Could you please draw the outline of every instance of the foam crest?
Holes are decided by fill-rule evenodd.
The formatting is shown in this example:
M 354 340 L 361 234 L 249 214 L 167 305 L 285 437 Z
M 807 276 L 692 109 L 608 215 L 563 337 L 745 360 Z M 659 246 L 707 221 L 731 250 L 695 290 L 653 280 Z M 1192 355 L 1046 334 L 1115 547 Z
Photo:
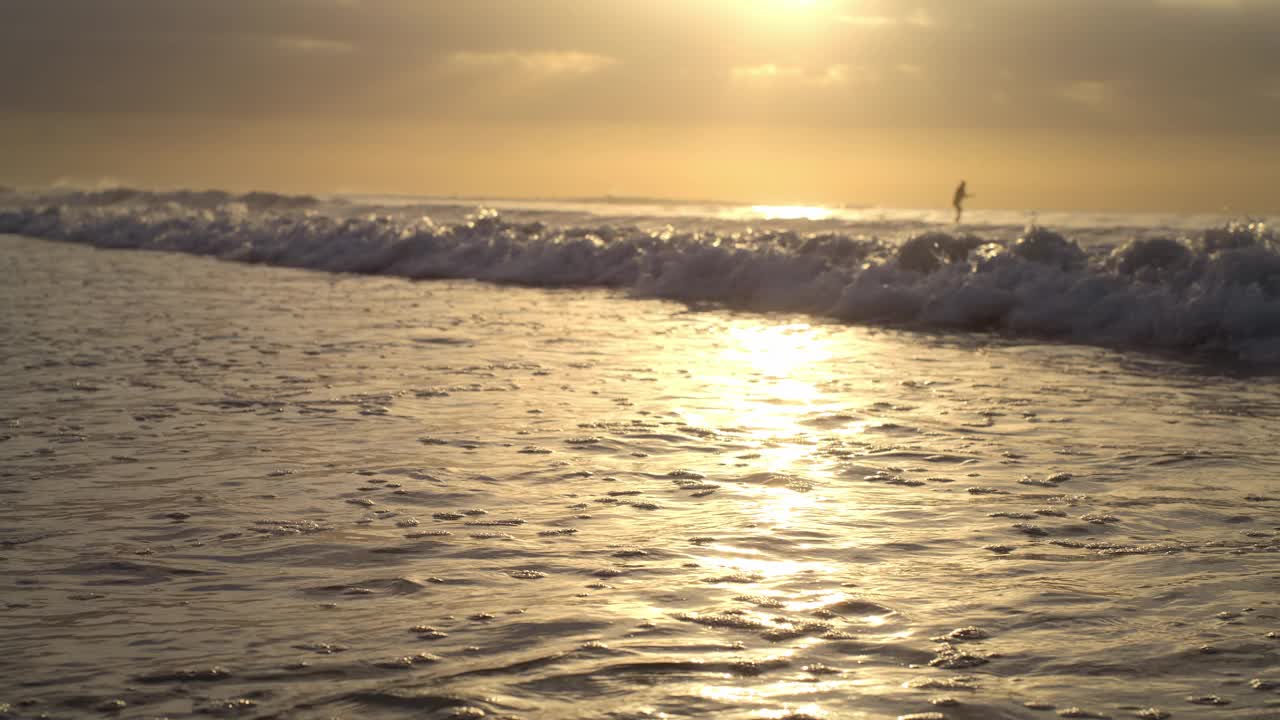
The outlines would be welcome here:
M 1280 363 L 1280 256 L 1275 233 L 1259 223 L 1212 228 L 1194 237 L 1134 237 L 1124 245 L 1081 244 L 1050 229 L 1033 227 L 1014 239 L 931 231 L 905 238 L 840 232 L 807 233 L 785 230 L 648 230 L 603 222 L 579 227 L 510 221 L 490 209 L 458 222 L 437 224 L 414 208 L 382 208 L 263 193 L 236 195 L 214 191 L 162 193 L 119 190 L 48 197 L 19 196 L 16 209 L 0 212 L 0 232 L 116 248 L 172 251 L 307 269 L 424 278 L 460 278 L 544 286 L 600 286 L 629 289 L 634 295 L 716 303 L 751 310 L 804 312 L 848 321 L 931 329 L 995 331 L 1007 335 L 1109 346 L 1220 354 L 1256 363 Z

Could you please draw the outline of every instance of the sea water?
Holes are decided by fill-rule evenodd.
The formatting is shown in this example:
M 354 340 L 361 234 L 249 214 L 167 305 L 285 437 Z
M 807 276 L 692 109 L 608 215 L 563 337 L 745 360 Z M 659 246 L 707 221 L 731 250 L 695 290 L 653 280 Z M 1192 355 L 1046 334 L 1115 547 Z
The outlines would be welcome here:
M 483 211 L 432 201 L 135 193 L 16 197 L 0 221 L 0 251 L 0 705 L 9 717 L 850 718 L 1280 718 L 1280 383 L 1275 372 L 1280 265 L 1264 221 L 1064 217 L 1052 228 L 999 217 L 957 230 L 926 213 L 585 204 Z

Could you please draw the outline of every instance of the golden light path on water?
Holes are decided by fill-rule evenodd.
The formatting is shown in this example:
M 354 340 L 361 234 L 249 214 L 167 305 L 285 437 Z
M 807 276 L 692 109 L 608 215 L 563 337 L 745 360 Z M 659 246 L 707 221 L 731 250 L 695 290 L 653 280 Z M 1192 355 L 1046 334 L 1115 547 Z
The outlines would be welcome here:
M 780 528 L 789 527 L 814 505 L 809 494 L 794 492 L 788 481 L 799 461 L 812 452 L 812 446 L 806 439 L 811 429 L 802 424 L 804 418 L 821 409 L 823 393 L 816 383 L 814 368 L 830 360 L 833 353 L 830 336 L 809 324 L 764 325 L 754 321 L 744 321 L 729 328 L 725 335 L 726 345 L 713 364 L 718 370 L 717 374 L 708 381 L 719 384 L 718 393 L 728 414 L 721 410 L 714 416 L 682 409 L 682 413 L 692 425 L 706 427 L 737 427 L 749 433 L 762 465 L 777 477 L 777 482 L 743 488 L 748 512 L 764 524 Z
M 731 428 L 744 434 L 753 450 L 753 464 L 766 470 L 762 481 L 735 485 L 741 514 L 769 533 L 805 530 L 820 510 L 818 494 L 807 490 L 824 468 L 814 468 L 814 427 L 804 424 L 815 416 L 838 414 L 847 409 L 847 400 L 833 404 L 821 385 L 832 380 L 832 359 L 838 356 L 844 361 L 857 358 L 861 349 L 835 345 L 831 329 L 806 323 L 776 324 L 747 318 L 736 320 L 723 332 L 723 349 L 707 362 L 702 381 L 716 386 L 720 404 L 712 409 L 681 407 L 677 411 L 692 427 Z M 696 557 L 698 564 L 722 575 L 747 579 L 762 587 L 753 587 L 751 592 L 780 603 L 779 607 L 791 612 L 811 613 L 856 599 L 851 594 L 835 589 L 798 593 L 771 589 L 807 577 L 835 577 L 840 570 L 816 559 L 768 557 L 761 549 L 722 542 L 705 545 L 706 554 Z M 722 682 L 706 684 L 698 692 L 705 698 L 726 703 L 773 704 L 771 700 L 846 691 L 851 687 L 881 685 L 882 681 L 871 678 L 807 681 L 788 680 L 748 687 L 734 682 L 734 676 L 726 673 Z M 756 714 L 763 718 L 804 716 L 828 718 L 828 713 L 816 703 L 788 704 L 785 709 L 760 709 Z M 755 208 L 754 212 L 777 212 L 776 217 L 813 218 L 831 214 L 823 208 Z M 789 657 L 820 640 L 815 637 L 797 637 L 789 648 L 778 648 L 771 657 Z M 856 436 L 864 433 L 865 423 L 852 418 L 840 428 L 825 435 Z M 869 628 L 882 627 L 890 621 L 884 614 L 850 618 Z M 743 615 L 768 624 L 773 614 L 762 608 Z M 811 547 L 802 542 L 794 546 L 801 551 Z
M 756 205 L 749 208 L 751 217 L 756 217 L 766 220 L 804 220 L 817 221 L 831 219 L 836 213 L 832 208 L 817 206 L 789 205 Z

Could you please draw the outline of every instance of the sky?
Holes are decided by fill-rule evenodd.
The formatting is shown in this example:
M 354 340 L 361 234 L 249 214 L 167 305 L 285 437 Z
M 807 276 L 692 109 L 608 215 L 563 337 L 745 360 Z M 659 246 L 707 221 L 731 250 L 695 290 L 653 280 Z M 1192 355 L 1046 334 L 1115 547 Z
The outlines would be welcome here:
M 28 187 L 53 184 L 547 198 L 615 196 L 898 207 L 945 207 L 958 180 L 967 179 L 976 208 L 1280 213 L 1280 0 L 0 0 L 0 184 Z

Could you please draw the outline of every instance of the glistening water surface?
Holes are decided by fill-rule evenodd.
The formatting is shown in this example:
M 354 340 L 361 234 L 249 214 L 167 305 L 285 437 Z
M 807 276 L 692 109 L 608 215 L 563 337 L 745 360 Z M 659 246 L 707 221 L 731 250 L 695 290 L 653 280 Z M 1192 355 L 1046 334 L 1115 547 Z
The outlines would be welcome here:
M 1280 489 L 1280 381 L 1078 346 L 1004 342 L 978 334 L 923 335 L 621 297 L 621 293 L 334 275 L 0 237 L 0 701 L 12 718 L 89 716 L 663 718 L 1280 718 Z

